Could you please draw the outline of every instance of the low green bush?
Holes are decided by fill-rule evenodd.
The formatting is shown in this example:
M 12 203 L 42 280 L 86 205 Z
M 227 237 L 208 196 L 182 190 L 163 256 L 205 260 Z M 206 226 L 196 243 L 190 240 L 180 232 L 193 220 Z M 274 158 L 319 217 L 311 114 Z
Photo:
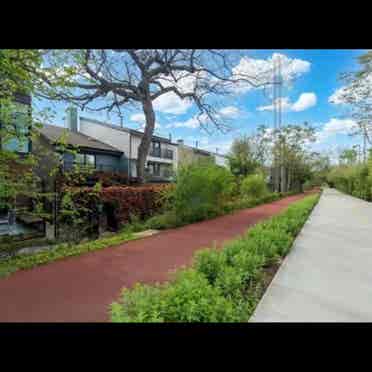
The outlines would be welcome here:
M 14 241 L 10 238 L 8 241 L 4 240 L 0 242 L 0 253 L 5 252 L 10 254 L 15 253 L 19 250 L 23 248 L 29 247 L 42 246 L 50 245 L 54 244 L 54 242 L 49 240 L 44 237 L 40 238 L 36 238 L 19 241 Z
M 210 284 L 214 284 L 218 274 L 227 263 L 227 256 L 223 254 L 215 248 L 208 248 L 199 251 L 195 253 L 194 258 L 194 266 L 197 271 L 203 273 L 206 278 Z
M 240 238 L 226 243 L 222 249 L 205 249 L 195 253 L 192 268 L 178 272 L 175 280 L 162 285 L 150 286 L 137 284 L 133 289 L 124 289 L 119 301 L 112 304 L 111 309 L 111 319 L 115 322 L 222 322 L 247 321 L 258 303 L 261 293 L 264 268 L 274 263 L 278 258 L 283 257 L 287 254 L 296 235 L 302 226 L 318 199 L 319 195 L 311 195 L 295 203 L 281 214 L 256 225 Z
M 266 195 L 259 198 L 240 197 L 234 200 L 225 202 L 223 206 L 222 205 L 222 210 L 224 214 L 233 212 L 233 211 L 241 209 L 251 208 L 257 206 L 261 204 L 268 203 L 278 200 L 282 197 L 282 195 L 278 193 L 270 193 Z
M 254 175 L 249 175 L 243 179 L 240 189 L 242 195 L 258 199 L 266 195 L 268 192 L 265 180 L 263 175 L 261 174 L 252 174 Z
M 182 221 L 180 221 L 179 217 L 178 219 L 175 212 L 173 211 L 169 211 L 162 214 L 156 215 L 152 217 L 146 221 L 145 226 L 148 229 L 166 229 L 180 226 L 182 225 Z
M 248 238 L 253 240 L 255 247 L 257 252 L 264 255 L 266 264 L 271 264 L 275 262 L 281 256 L 285 254 L 290 247 L 292 242 L 292 239 L 290 235 L 284 231 L 269 225 L 260 225 L 260 224 L 248 232 Z
M 192 269 L 181 270 L 172 284 L 151 286 L 137 284 L 131 291 L 125 289 L 122 294 L 120 303 L 113 303 L 111 307 L 112 321 L 117 322 L 204 322 L 208 321 L 217 322 L 224 322 L 235 321 L 237 316 L 232 302 L 225 298 L 221 293 L 217 287 L 211 286 L 203 275 Z
M 180 221 L 185 224 L 203 220 L 214 217 L 221 214 L 221 209 L 225 201 L 230 199 L 234 188 L 234 177 L 229 170 L 224 167 L 216 165 L 212 163 L 207 162 L 205 163 L 194 163 L 181 167 L 177 174 L 175 187 L 170 191 L 172 203 L 171 207 Z

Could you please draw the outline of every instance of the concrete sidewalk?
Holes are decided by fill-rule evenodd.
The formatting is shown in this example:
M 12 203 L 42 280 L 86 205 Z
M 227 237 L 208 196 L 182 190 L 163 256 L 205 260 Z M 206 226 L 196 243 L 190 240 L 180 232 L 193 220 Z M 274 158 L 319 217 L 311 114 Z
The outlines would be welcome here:
M 251 318 L 249 322 L 372 322 L 372 204 L 341 193 L 333 189 L 326 189 L 317 205 L 297 238 L 291 251 L 284 261 Z

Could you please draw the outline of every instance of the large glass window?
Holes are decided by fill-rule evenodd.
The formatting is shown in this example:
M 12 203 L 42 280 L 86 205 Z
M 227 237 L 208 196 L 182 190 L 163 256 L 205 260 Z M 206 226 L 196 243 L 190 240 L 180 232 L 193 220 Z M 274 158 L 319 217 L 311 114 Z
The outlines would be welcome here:
M 25 153 L 29 152 L 30 148 L 29 130 L 30 124 L 30 120 L 29 105 L 18 103 L 14 103 L 15 111 L 12 116 L 12 122 L 7 127 L 7 137 L 3 139 L 1 145 L 3 149 L 10 151 L 16 151 L 21 153 Z
M 78 165 L 83 165 L 85 162 L 85 155 L 83 154 L 79 154 L 79 153 L 75 155 L 75 163 L 80 164 Z
M 152 142 L 152 148 L 150 154 L 151 156 L 160 157 L 161 155 L 161 146 L 160 142 L 156 141 Z
M 160 174 L 160 163 L 150 162 L 148 162 L 148 168 L 149 174 L 155 175 L 159 176 Z
M 85 164 L 91 166 L 95 167 L 95 155 L 86 154 L 85 157 Z
M 75 156 L 75 163 L 79 165 L 86 166 L 95 167 L 95 155 L 77 153 Z

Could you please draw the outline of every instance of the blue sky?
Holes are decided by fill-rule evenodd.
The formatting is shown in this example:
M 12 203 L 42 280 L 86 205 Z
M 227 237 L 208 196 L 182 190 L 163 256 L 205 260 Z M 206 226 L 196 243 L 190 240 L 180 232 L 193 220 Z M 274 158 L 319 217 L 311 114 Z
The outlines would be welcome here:
M 282 123 L 295 124 L 300 124 L 306 121 L 318 127 L 319 141 L 313 146 L 317 150 L 334 150 L 354 144 L 360 143 L 360 139 L 351 137 L 347 134 L 352 122 L 344 105 L 329 102 L 330 97 L 344 85 L 339 79 L 341 73 L 354 70 L 358 67 L 357 57 L 365 52 L 365 50 L 253 50 L 246 52 L 247 66 L 251 69 L 261 65 L 269 64 L 273 54 L 280 54 L 284 60 L 288 59 L 293 69 L 297 69 L 297 77 L 290 86 L 285 85 L 282 95 L 283 99 L 282 104 L 285 108 L 282 118 Z M 233 139 L 243 133 L 251 133 L 261 124 L 273 126 L 273 114 L 269 107 L 272 103 L 260 90 L 250 89 L 244 90 L 229 97 L 223 98 L 220 102 L 229 120 L 231 131 L 226 134 L 215 131 L 211 136 L 195 125 L 193 118 L 197 111 L 194 106 L 186 102 L 182 102 L 174 97 L 165 97 L 155 105 L 158 126 L 156 130 L 157 134 L 167 136 L 171 134 L 174 140 L 183 138 L 187 144 L 193 145 L 197 140 L 200 147 L 212 150 L 218 148 L 221 153 L 226 153 Z M 140 110 L 132 110 L 126 113 L 123 125 L 137 129 L 144 120 Z M 56 117 L 51 121 L 57 124 L 62 124 L 66 104 L 54 104 L 42 102 L 39 107 L 51 106 L 56 112 Z M 104 113 L 82 113 L 82 115 L 100 120 L 108 120 L 114 124 L 120 124 L 119 118 L 113 116 L 109 117 Z

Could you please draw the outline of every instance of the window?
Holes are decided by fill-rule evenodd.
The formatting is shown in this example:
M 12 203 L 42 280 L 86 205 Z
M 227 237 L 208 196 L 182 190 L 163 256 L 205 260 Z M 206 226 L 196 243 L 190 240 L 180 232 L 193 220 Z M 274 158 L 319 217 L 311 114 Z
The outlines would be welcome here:
M 15 107 L 15 111 L 12 115 L 12 122 L 8 125 L 6 130 L 7 138 L 2 140 L 1 147 L 6 150 L 11 151 L 16 151 L 22 153 L 28 153 L 30 150 L 30 143 L 29 134 L 30 118 L 29 105 L 22 104 L 15 101 L 14 105 Z
M 79 153 L 75 155 L 75 163 L 79 164 L 80 165 L 86 164 L 85 163 L 85 155 L 83 154 L 79 154 Z
M 148 168 L 149 174 L 155 175 L 158 176 L 160 175 L 160 163 L 150 162 L 148 162 Z
M 75 163 L 80 165 L 83 166 L 88 166 L 95 167 L 95 155 L 77 153 L 75 156 Z
M 152 144 L 152 149 L 150 153 L 150 155 L 157 157 L 160 157 L 161 155 L 161 146 L 160 142 L 156 141 L 153 141 Z
M 94 155 L 86 154 L 85 157 L 85 164 L 88 165 L 93 166 L 94 168 L 95 164 L 95 157 Z

